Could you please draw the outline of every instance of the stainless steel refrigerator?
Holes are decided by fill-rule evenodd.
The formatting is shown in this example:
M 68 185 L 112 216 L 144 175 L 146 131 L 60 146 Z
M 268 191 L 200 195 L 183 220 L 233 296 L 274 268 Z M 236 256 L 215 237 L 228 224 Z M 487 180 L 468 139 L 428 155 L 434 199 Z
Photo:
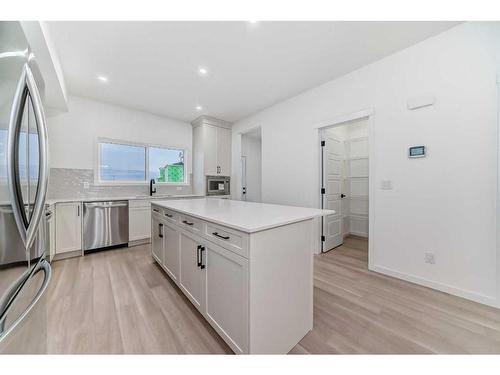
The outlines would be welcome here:
M 44 82 L 37 65 L 36 57 L 32 52 L 19 22 L 0 22 L 0 353 L 15 353 L 38 354 L 47 352 L 47 327 L 46 292 L 51 278 L 51 268 L 45 257 L 47 249 L 46 212 L 45 202 L 48 183 L 48 149 L 47 132 L 43 104 Z

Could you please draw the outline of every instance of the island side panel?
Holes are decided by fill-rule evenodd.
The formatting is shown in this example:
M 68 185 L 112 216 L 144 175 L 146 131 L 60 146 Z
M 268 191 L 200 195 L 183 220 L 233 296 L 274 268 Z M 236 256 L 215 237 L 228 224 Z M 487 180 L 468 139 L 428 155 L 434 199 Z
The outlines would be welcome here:
M 250 354 L 286 354 L 312 329 L 313 321 L 313 220 L 309 219 L 304 221 L 250 234 L 250 247 L 249 251 L 250 259 L 250 305 Z

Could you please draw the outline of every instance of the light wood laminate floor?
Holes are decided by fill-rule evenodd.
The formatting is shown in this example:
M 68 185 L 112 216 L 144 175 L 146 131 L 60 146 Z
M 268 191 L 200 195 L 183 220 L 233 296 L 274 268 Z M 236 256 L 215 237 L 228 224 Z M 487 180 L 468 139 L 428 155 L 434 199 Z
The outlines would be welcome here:
M 403 281 L 368 271 L 367 266 L 367 240 L 351 237 L 346 239 L 344 245 L 328 253 L 315 257 L 314 284 L 314 327 L 290 353 L 346 354 L 363 353 L 500 353 L 500 310 L 489 307 Z M 151 258 L 149 245 L 106 251 L 53 263 L 54 273 L 48 296 L 49 312 L 49 353 L 99 353 L 231 353 L 229 348 Z

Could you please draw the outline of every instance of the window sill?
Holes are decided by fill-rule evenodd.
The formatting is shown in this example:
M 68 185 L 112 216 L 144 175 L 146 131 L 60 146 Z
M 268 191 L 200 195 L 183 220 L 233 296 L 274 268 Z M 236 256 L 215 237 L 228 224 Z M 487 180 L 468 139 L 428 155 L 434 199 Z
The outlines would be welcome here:
M 149 182 L 108 182 L 94 181 L 93 186 L 103 187 L 107 187 L 128 186 L 149 186 Z M 174 187 L 179 186 L 190 186 L 190 183 L 187 182 L 181 183 L 156 182 L 153 186 L 170 186 Z

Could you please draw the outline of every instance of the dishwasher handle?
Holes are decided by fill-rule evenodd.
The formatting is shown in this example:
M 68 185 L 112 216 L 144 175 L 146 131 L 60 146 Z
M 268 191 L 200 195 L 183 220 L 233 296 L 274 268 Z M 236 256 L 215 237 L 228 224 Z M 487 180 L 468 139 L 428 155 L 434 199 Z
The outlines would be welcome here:
M 124 207 L 128 206 L 128 203 L 126 202 L 93 202 L 89 203 L 84 203 L 85 207 L 94 208 L 98 208 L 117 207 Z

